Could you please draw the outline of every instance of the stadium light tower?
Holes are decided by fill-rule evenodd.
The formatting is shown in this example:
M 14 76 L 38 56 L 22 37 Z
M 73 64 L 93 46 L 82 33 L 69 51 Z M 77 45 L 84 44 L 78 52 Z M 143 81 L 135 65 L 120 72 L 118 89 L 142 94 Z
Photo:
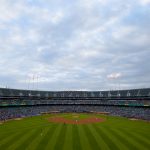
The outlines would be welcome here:
M 38 73 L 36 77 L 37 81 L 37 89 L 38 91 L 39 87 L 40 75 Z
M 33 79 L 32 77 L 33 82 L 32 80 L 33 84 L 33 89 L 32 87 L 33 91 L 35 87 L 34 88 L 35 84 L 34 81 L 35 83 L 35 74 L 33 74 Z
M 31 78 L 32 77 L 28 76 L 27 81 L 27 89 L 30 90 L 30 86 Z

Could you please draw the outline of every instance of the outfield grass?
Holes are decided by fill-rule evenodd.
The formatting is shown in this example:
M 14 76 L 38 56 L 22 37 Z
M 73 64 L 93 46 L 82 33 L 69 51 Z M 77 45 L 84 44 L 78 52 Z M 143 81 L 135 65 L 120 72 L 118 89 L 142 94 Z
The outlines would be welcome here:
M 65 124 L 50 123 L 47 119 L 54 116 L 50 115 L 42 115 L 44 116 L 39 116 L 27 118 L 20 120 L 15 120 L 9 121 L 3 124 L 0 124 L 0 150 L 60 150 L 150 150 L 150 123 L 142 121 L 132 121 L 126 118 L 100 115 L 96 116 L 98 117 L 105 118 L 105 122 L 96 123 L 92 124 L 87 124 L 77 125 L 69 124 L 63 125 Z M 60 116 L 69 119 L 79 119 L 91 117 L 91 115 L 87 114 L 60 114 Z

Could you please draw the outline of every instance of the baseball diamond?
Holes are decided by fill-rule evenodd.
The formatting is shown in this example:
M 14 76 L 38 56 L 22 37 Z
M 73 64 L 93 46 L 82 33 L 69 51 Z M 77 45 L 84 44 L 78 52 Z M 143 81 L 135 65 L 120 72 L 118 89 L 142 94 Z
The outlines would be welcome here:
M 109 91 L 64 91 L 60 92 L 42 91 L 35 91 L 8 89 L 0 88 L 0 150 L 67 150 L 149 150 L 150 146 L 150 98 L 150 89 L 135 89 L 131 90 Z

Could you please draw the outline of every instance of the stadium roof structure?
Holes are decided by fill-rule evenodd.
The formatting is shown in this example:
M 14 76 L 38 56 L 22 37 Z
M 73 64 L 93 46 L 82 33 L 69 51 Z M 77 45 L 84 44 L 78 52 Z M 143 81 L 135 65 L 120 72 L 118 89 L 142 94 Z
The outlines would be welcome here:
M 12 96 L 36 96 L 41 97 L 39 96 L 46 97 L 50 97 L 48 96 L 55 97 L 121 97 L 140 96 L 150 96 L 150 88 L 132 89 L 126 90 L 122 90 L 104 91 L 47 91 L 31 90 L 13 89 L 4 88 L 0 88 L 0 96 L 5 96 L 3 95 Z

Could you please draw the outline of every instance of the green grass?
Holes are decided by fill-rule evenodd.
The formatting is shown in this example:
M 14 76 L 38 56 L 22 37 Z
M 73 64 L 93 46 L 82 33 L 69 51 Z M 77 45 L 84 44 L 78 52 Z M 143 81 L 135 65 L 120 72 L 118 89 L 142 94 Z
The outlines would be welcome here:
M 91 124 L 87 124 L 77 125 L 69 124 L 63 125 L 65 124 L 50 123 L 47 119 L 55 115 L 43 115 L 41 116 L 31 117 L 20 120 L 13 120 L 0 124 L 0 150 L 150 150 L 150 122 L 140 121 L 141 120 L 136 121 L 132 121 L 126 118 L 120 117 L 115 117 L 102 115 L 98 115 L 96 117 L 105 118 L 105 122 Z M 73 116 L 78 116 L 78 120 L 90 117 L 94 114 L 73 114 L 59 114 L 59 116 L 68 119 L 77 119 Z

